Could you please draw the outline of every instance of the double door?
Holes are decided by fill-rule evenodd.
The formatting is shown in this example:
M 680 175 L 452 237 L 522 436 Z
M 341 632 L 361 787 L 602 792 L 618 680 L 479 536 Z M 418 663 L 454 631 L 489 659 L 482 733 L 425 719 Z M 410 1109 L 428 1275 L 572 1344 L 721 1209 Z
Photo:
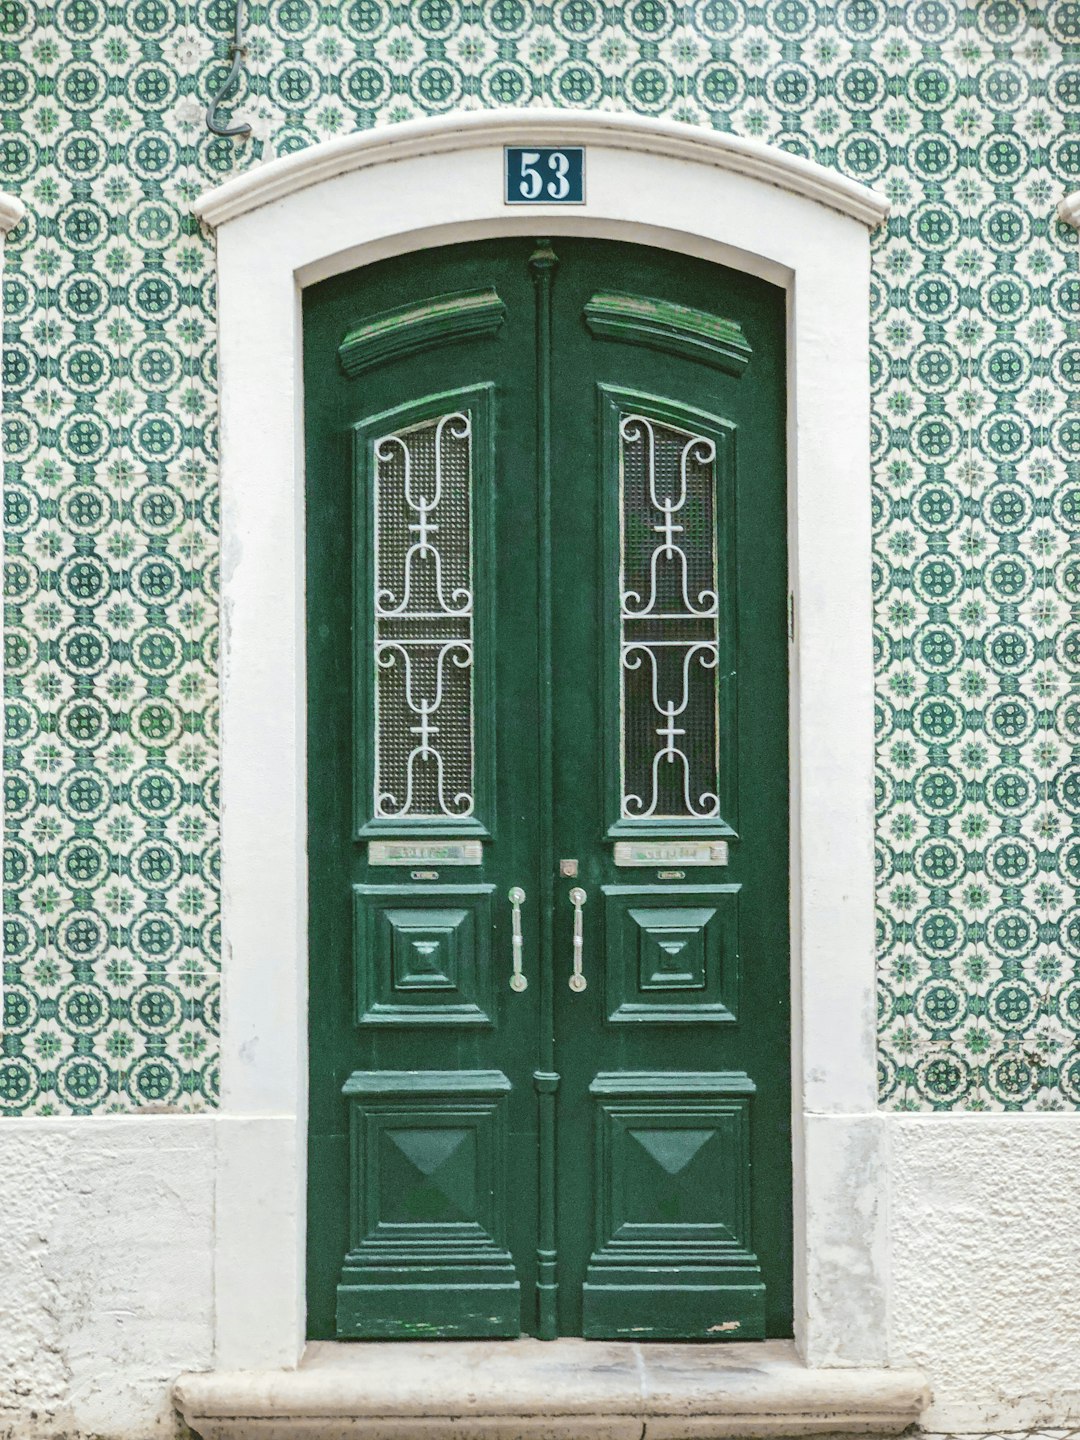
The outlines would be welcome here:
M 305 297 L 308 561 L 310 985 L 309 1332 L 313 1338 L 502 1336 L 742 1339 L 791 1333 L 783 299 L 771 286 L 680 255 L 600 240 L 513 238 L 449 247 L 383 262 L 311 289 Z

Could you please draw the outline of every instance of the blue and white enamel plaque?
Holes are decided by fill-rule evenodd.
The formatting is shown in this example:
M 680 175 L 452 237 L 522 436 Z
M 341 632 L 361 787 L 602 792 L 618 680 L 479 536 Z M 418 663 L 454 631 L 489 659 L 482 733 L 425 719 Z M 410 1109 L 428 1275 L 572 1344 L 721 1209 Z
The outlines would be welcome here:
M 505 147 L 505 204 L 584 204 L 584 147 L 539 148 Z

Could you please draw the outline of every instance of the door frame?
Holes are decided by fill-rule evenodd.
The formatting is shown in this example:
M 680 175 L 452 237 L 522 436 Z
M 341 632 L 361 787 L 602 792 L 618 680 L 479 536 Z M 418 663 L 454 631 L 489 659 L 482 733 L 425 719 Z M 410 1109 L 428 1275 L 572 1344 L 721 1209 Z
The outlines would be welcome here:
M 328 141 L 236 177 L 199 198 L 194 212 L 216 232 L 218 254 L 222 521 L 222 1103 L 218 1118 L 215 1250 L 215 1366 L 228 1369 L 295 1366 L 305 1345 L 307 1090 L 307 948 L 302 288 L 391 255 L 490 236 L 585 235 L 644 244 L 708 259 L 771 281 L 787 290 L 789 583 L 794 621 L 789 653 L 790 846 L 795 1336 L 808 1366 L 870 1366 L 888 1363 L 887 1172 L 883 1120 L 876 1110 L 869 336 L 870 232 L 889 212 L 883 197 L 815 163 L 753 142 L 673 122 L 602 113 L 484 111 L 412 122 Z M 506 209 L 502 199 L 503 145 L 587 145 L 586 204 Z

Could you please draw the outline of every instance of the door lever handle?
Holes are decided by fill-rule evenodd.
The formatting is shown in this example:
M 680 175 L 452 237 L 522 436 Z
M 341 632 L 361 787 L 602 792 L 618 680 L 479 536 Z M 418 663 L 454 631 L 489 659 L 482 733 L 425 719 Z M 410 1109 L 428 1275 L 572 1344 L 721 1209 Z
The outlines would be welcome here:
M 587 980 L 583 973 L 583 921 L 582 908 L 587 898 L 585 890 L 575 886 L 570 892 L 569 897 L 574 907 L 573 956 L 573 972 L 569 979 L 569 987 L 577 994 L 587 989 Z
M 513 969 L 509 984 L 514 993 L 521 993 L 527 989 L 528 981 L 522 970 L 523 950 L 523 943 L 520 908 L 526 898 L 524 890 L 516 886 L 509 891 L 508 897 L 512 907 L 512 961 Z

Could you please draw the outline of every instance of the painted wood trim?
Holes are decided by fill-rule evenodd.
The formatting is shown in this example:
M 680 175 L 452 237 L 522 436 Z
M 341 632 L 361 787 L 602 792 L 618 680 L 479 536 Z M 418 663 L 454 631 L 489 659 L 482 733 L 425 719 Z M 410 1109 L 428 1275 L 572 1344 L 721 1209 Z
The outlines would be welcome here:
M 554 854 L 552 514 L 553 288 L 558 259 L 549 239 L 540 239 L 528 263 L 534 286 L 536 335 L 537 571 L 539 704 L 539 761 L 537 809 L 537 854 L 542 857 Z M 537 1334 L 543 1341 L 556 1339 L 559 1279 L 556 1220 L 557 1189 L 556 1172 L 557 1120 L 555 1097 L 559 1079 L 555 1067 L 554 972 L 554 868 L 540 861 L 538 960 L 540 975 L 539 1063 L 534 1079 L 538 1103 L 538 1168 L 536 1278 Z
M 585 303 L 584 312 L 587 327 L 594 336 L 644 345 L 652 349 L 701 361 L 737 378 L 742 375 L 752 355 L 752 350 L 741 328 L 737 323 L 695 308 L 650 297 L 618 292 L 597 292 Z
M 12 194 L 5 192 L 0 192 L 0 236 L 4 236 L 13 228 L 21 222 L 26 212 L 25 206 L 22 201 Z
M 342 1094 L 347 1096 L 369 1094 L 388 1095 L 486 1093 L 509 1092 L 512 1087 L 509 1078 L 499 1070 L 457 1071 L 434 1071 L 356 1071 L 349 1076 L 342 1088 Z
M 236 176 L 200 196 L 193 204 L 194 214 L 212 228 L 336 176 L 392 161 L 502 145 L 592 145 L 695 161 L 756 179 L 814 201 L 875 229 L 888 216 L 891 203 L 877 192 L 818 163 L 760 142 L 681 122 L 599 112 L 578 113 L 554 110 L 504 109 L 402 122 L 379 130 L 359 131 L 308 147 Z M 540 215 L 550 207 L 536 207 Z M 501 185 L 501 174 L 492 181 Z
M 740 1071 L 694 1072 L 640 1071 L 601 1072 L 592 1081 L 589 1088 L 592 1095 L 642 1095 L 646 1096 L 696 1094 L 706 1095 L 751 1094 L 756 1093 L 756 1084 L 746 1073 Z
M 380 313 L 347 334 L 338 349 L 339 364 L 344 373 L 351 378 L 378 364 L 397 359 L 425 349 L 495 334 L 505 322 L 506 306 L 492 287 L 435 296 L 419 305 L 408 305 Z

